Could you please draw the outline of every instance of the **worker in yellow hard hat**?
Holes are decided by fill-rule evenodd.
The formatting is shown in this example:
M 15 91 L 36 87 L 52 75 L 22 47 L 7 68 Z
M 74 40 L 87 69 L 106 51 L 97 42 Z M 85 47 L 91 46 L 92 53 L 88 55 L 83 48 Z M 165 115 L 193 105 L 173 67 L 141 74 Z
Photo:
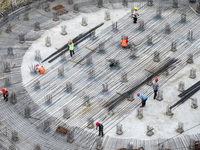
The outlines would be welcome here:
M 137 19 L 139 15 L 138 12 L 137 14 L 138 9 L 139 8 L 135 7 L 133 13 L 133 23 L 137 23 Z
M 69 40 L 68 42 L 70 54 L 71 58 L 73 55 L 74 53 L 75 55 L 74 50 L 74 45 L 72 41 L 73 40 Z

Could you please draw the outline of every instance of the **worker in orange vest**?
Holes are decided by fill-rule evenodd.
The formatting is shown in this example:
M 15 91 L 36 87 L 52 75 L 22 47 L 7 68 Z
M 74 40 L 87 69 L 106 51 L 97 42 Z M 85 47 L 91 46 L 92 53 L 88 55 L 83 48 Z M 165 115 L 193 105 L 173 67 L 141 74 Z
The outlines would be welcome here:
M 2 91 L 4 99 L 6 102 L 8 101 L 9 91 L 5 88 L 3 88 Z
M 121 46 L 124 48 L 130 48 L 129 41 L 128 40 L 128 36 L 124 37 L 126 38 L 122 38 L 122 41 Z
M 41 73 L 39 74 L 44 74 L 46 70 L 45 69 L 44 67 L 39 65 L 38 63 L 36 66 L 37 70 Z

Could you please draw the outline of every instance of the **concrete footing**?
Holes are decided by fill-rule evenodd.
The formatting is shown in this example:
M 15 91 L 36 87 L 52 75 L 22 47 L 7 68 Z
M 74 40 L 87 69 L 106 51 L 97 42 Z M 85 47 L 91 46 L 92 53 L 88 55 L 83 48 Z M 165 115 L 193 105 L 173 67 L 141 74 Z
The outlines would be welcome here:
M 156 100 L 161 101 L 163 100 L 163 91 L 162 90 L 158 90 L 158 94 L 156 98 Z
M 93 118 L 89 118 L 88 121 L 88 123 L 87 127 L 90 129 L 94 128 L 94 119 Z
M 123 134 L 122 125 L 123 124 L 117 124 L 116 129 L 116 134 L 118 135 L 122 135 Z
M 180 81 L 178 87 L 178 91 L 182 92 L 185 91 L 185 83 L 182 81 Z
M 61 35 L 67 35 L 66 26 L 64 25 L 65 26 L 61 26 Z
M 198 108 L 197 99 L 198 98 L 193 98 L 195 99 L 191 100 L 191 108 L 195 109 Z
M 73 143 L 74 139 L 74 132 L 75 131 L 71 130 L 67 133 L 67 142 L 72 143 Z
M 181 122 L 179 122 L 178 125 L 178 127 L 176 131 L 179 133 L 183 133 L 184 131 L 183 127 L 183 123 Z
M 153 127 L 147 126 L 147 130 L 146 135 L 148 136 L 152 136 L 154 134 L 153 130 L 155 129 Z
M 190 69 L 190 73 L 189 77 L 193 79 L 196 78 L 196 69 L 192 68 Z
M 139 108 L 137 110 L 137 114 L 136 115 L 138 119 L 142 119 L 143 117 L 143 109 Z
M 110 16 L 110 12 L 109 11 L 105 11 L 105 15 L 104 19 L 107 21 L 109 21 L 111 19 Z
M 51 45 L 51 41 L 50 37 L 47 36 L 45 40 L 46 44 L 45 42 L 45 46 L 50 47 Z
M 193 54 L 188 54 L 188 58 L 187 62 L 188 64 L 192 64 L 194 62 L 193 59 Z
M 88 22 L 86 17 L 82 17 L 82 21 L 81 25 L 83 26 L 87 26 L 88 25 L 87 21 Z
M 166 115 L 171 116 L 173 116 L 174 115 L 171 110 L 169 104 L 166 109 Z
M 103 150 L 103 144 L 102 146 L 103 142 L 101 138 L 97 138 L 96 143 L 96 150 Z

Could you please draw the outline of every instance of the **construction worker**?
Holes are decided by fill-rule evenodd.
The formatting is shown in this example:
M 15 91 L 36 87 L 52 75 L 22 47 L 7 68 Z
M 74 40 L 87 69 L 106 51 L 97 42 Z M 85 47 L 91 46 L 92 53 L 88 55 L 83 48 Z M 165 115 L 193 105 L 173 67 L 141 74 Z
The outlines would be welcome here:
M 45 69 L 44 67 L 39 65 L 38 63 L 36 66 L 37 70 L 41 73 L 39 74 L 44 74 L 46 70 Z
M 142 101 L 142 106 L 139 107 L 144 107 L 146 105 L 146 101 L 148 98 L 146 95 L 138 93 L 137 95 Z
M 69 40 L 68 42 L 70 53 L 71 58 L 73 55 L 74 53 L 75 55 L 74 50 L 74 45 L 72 41 L 73 40 Z
M 154 83 L 152 85 L 154 92 L 154 99 L 156 99 L 158 88 L 159 90 L 159 86 L 157 82 L 158 82 L 158 78 L 156 78 Z
M 133 23 L 137 23 L 137 19 L 139 15 L 137 12 L 138 8 L 136 6 L 133 12 Z
M 130 48 L 129 41 L 128 40 L 128 36 L 127 36 L 124 38 L 123 36 L 121 46 L 124 48 Z
M 118 60 L 112 59 L 107 60 L 110 62 L 109 66 L 110 68 L 114 67 L 118 67 L 119 65 L 120 64 Z
M 103 136 L 102 137 L 104 136 L 103 131 L 103 125 L 98 122 L 96 122 L 96 131 L 98 127 L 99 129 L 99 136 Z
M 9 91 L 5 88 L 3 88 L 2 91 L 4 99 L 6 102 L 8 101 Z

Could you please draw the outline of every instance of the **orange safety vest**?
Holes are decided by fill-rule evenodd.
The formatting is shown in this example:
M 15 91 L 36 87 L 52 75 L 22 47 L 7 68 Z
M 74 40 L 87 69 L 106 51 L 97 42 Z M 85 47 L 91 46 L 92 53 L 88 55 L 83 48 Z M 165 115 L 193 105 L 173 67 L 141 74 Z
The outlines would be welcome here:
M 40 74 L 44 74 L 46 70 L 45 69 L 45 68 L 41 66 L 39 69 Z
M 128 42 L 127 44 L 126 39 L 122 39 L 122 43 L 121 46 L 126 47 L 128 46 Z
M 9 91 L 5 88 L 2 89 L 5 89 L 5 92 L 3 92 L 4 94 L 9 95 Z M 6 91 L 7 91 L 7 92 L 6 93 Z

